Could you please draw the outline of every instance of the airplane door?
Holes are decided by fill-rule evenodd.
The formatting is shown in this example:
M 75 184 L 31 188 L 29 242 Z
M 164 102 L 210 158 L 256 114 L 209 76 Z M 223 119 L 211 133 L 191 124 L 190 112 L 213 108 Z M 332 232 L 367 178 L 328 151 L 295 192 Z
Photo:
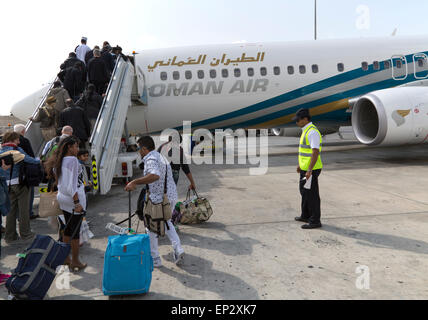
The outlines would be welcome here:
M 394 80 L 401 81 L 406 79 L 408 75 L 408 66 L 407 61 L 405 56 L 401 55 L 395 55 L 391 58 L 392 66 L 392 75 Z
M 416 54 L 413 56 L 414 68 L 414 74 L 416 79 L 420 80 L 428 78 L 428 57 L 427 55 L 423 53 L 418 53 L 420 54 Z
M 135 69 L 134 82 L 133 84 L 132 99 L 135 103 L 143 105 L 147 105 L 148 104 L 148 100 L 146 83 L 145 76 L 140 67 L 137 66 Z

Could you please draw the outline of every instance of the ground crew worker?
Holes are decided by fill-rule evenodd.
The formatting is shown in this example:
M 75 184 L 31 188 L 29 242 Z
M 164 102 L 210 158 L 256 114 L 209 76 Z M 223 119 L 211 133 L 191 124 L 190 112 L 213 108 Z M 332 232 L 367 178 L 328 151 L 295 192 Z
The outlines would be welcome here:
M 321 173 L 323 166 L 320 155 L 322 148 L 322 137 L 320 132 L 311 121 L 310 113 L 308 109 L 302 109 L 298 111 L 293 119 L 303 131 L 300 141 L 299 154 L 299 164 L 297 171 L 300 175 L 300 191 L 302 198 L 302 203 L 301 207 L 302 212 L 301 216 L 294 219 L 299 222 L 304 222 L 308 224 L 302 225 L 302 229 L 314 229 L 322 227 L 321 220 L 321 202 L 319 192 L 319 188 L 318 179 Z

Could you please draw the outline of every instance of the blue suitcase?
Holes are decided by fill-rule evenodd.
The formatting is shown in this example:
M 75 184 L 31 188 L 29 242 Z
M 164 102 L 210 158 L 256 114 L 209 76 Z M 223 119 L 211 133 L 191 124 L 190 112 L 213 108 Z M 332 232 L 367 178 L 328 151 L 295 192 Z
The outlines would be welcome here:
M 103 292 L 105 296 L 142 294 L 148 292 L 152 281 L 153 263 L 150 247 L 150 240 L 148 235 L 144 234 L 142 235 L 122 235 L 109 237 L 108 245 L 105 253 L 103 277 Z
M 17 299 L 32 300 L 43 300 L 56 276 L 56 270 L 58 266 L 63 265 L 70 252 L 70 245 L 57 242 L 48 236 L 38 235 L 31 245 L 23 254 L 19 260 L 18 264 L 11 277 L 6 284 L 9 294 Z

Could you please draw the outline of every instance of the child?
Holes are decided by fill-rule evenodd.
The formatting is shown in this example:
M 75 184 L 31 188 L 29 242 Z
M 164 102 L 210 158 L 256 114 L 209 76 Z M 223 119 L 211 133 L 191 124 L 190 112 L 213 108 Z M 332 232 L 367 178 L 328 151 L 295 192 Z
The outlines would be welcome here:
M 85 192 L 89 193 L 92 189 L 92 183 L 89 178 L 90 174 L 90 169 L 86 164 L 89 159 L 89 152 L 86 150 L 80 150 L 78 153 L 78 158 L 79 162 L 81 165 L 83 173 L 83 182 L 85 186 Z

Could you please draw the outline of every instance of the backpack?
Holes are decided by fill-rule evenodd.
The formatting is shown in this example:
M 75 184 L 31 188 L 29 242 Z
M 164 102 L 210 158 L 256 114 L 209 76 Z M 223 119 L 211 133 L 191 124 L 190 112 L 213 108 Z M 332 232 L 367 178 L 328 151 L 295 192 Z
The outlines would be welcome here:
M 41 184 L 44 179 L 45 175 L 43 166 L 40 164 L 31 164 L 23 162 L 20 168 L 19 177 L 19 184 L 28 186 L 29 187 L 37 187 Z
M 42 153 L 41 160 L 44 162 L 48 160 L 52 155 L 58 147 L 60 141 L 60 137 L 56 137 L 55 139 L 50 145 L 47 151 L 43 154 Z
M 146 199 L 146 197 L 148 186 L 144 186 L 139 196 L 137 204 L 137 209 L 135 213 L 136 213 L 140 221 L 144 221 L 144 206 Z
M 45 113 L 47 116 L 47 120 L 45 120 L 44 119 L 43 124 L 47 127 L 55 126 L 55 111 L 53 110 L 50 112 L 47 107 L 43 107 L 42 109 Z
M 86 111 L 88 103 L 88 100 L 84 93 L 81 98 L 76 102 L 76 105 L 80 107 Z
M 25 185 L 29 187 L 35 187 L 39 186 L 42 181 L 44 180 L 45 174 L 43 166 L 39 163 L 40 164 L 32 164 L 24 162 L 22 162 L 20 167 L 19 174 L 19 184 L 21 185 Z M 18 150 L 18 147 L 13 149 Z

